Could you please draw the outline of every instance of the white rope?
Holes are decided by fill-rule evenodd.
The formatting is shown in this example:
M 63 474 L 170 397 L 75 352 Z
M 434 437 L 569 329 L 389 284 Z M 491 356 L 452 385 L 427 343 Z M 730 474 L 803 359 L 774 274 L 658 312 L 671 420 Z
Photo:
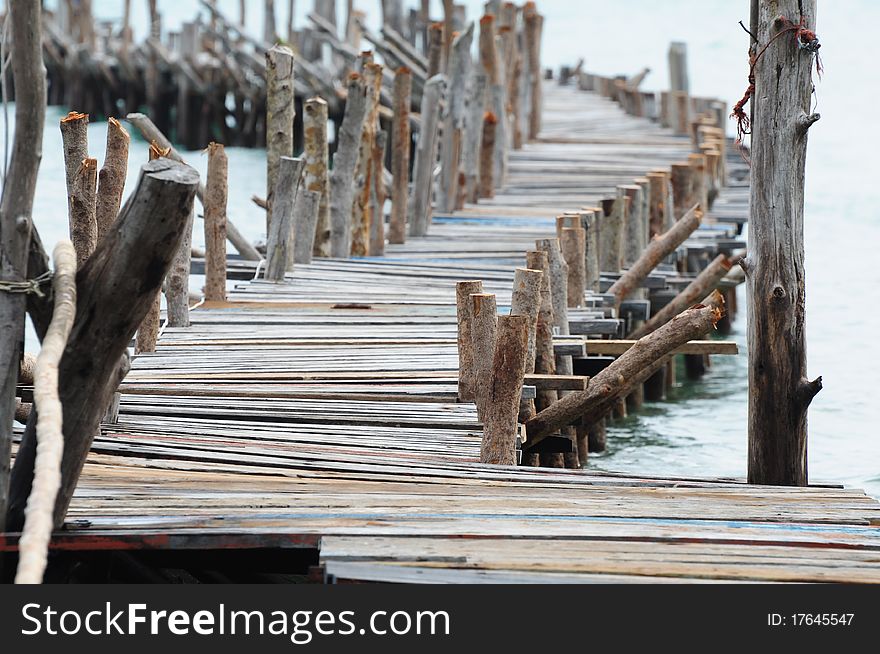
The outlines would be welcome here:
M 257 265 L 256 269 L 255 274 L 252 281 L 254 281 L 258 280 L 261 272 L 262 266 L 266 263 L 266 259 L 260 259 L 260 260 Z
M 76 254 L 71 242 L 66 240 L 58 243 L 53 253 L 55 272 L 53 283 L 55 297 L 52 319 L 37 359 L 34 374 L 34 403 L 38 408 L 36 431 L 37 445 L 33 485 L 26 505 L 24 529 L 19 542 L 19 559 L 15 584 L 41 584 L 47 561 L 48 544 L 52 533 L 55 502 L 61 483 L 61 463 L 63 451 L 62 411 L 58 388 L 58 366 L 76 315 Z

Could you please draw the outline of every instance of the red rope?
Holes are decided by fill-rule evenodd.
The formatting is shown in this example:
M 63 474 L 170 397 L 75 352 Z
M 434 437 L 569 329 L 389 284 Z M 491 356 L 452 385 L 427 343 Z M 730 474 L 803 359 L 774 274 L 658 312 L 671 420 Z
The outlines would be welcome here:
M 821 46 L 816 33 L 806 28 L 805 20 L 803 15 L 797 25 L 785 17 L 779 17 L 784 26 L 756 55 L 750 54 L 749 62 L 750 64 L 748 80 L 749 84 L 743 96 L 734 106 L 731 116 L 737 123 L 737 144 L 742 145 L 744 136 L 750 133 L 751 126 L 749 117 L 745 110 L 746 105 L 755 93 L 755 68 L 757 63 L 772 43 L 784 34 L 794 33 L 796 43 L 799 49 L 804 49 L 815 55 L 816 67 L 817 74 L 820 79 L 824 71 L 818 51 Z

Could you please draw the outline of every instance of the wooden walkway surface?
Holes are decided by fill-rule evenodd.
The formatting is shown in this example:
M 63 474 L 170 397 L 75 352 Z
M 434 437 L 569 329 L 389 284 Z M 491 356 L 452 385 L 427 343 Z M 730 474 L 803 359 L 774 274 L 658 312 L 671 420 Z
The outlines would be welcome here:
M 473 405 L 456 404 L 455 281 L 482 278 L 486 292 L 498 294 L 499 310 L 509 303 L 513 273 L 537 238 L 552 236 L 557 212 L 590 205 L 649 170 L 686 158 L 691 145 L 645 120 L 629 117 L 608 100 L 567 87 L 547 86 L 544 139 L 512 155 L 508 187 L 494 199 L 450 217 L 437 216 L 428 237 L 389 247 L 385 259 L 325 260 L 297 268 L 282 285 L 257 281 L 238 284 L 226 304 L 195 309 L 190 330 L 166 329 L 155 354 L 138 357 L 124 385 L 119 423 L 105 426 L 96 443 L 68 515 L 68 529 L 56 535 L 55 548 L 318 547 L 328 579 L 414 582 L 771 581 L 880 581 L 880 504 L 860 491 L 830 486 L 802 488 L 754 487 L 733 479 L 650 478 L 585 471 L 493 467 L 478 463 L 481 430 Z M 684 247 L 698 251 L 735 238 L 746 213 L 747 185 L 734 183 L 716 203 L 713 216 Z M 570 316 L 590 335 L 619 337 L 619 322 L 597 303 Z M 556 347 L 583 348 L 584 335 L 558 339 Z M 673 287 L 687 282 L 668 275 Z

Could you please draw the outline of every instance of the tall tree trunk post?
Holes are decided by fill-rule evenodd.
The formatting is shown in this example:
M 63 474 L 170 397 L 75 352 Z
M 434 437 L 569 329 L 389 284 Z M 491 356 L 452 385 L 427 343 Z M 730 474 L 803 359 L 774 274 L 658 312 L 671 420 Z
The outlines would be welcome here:
M 475 376 L 472 325 L 473 320 L 471 295 L 483 293 L 482 281 L 463 281 L 456 284 L 456 301 L 458 336 L 457 340 L 459 361 L 458 398 L 459 402 L 470 402 L 475 400 Z
M 18 0 L 7 5 L 11 31 L 16 37 L 11 63 L 15 94 L 15 125 L 11 157 L 0 204 L 0 279 L 4 282 L 20 282 L 26 279 L 31 232 L 33 203 L 42 151 L 43 129 L 45 118 L 46 86 L 42 47 L 41 4 L 40 0 Z M 24 340 L 26 298 L 24 294 L 0 292 L 0 328 L 5 336 L 0 341 L 0 445 L 0 532 L 4 531 L 9 485 L 9 471 L 13 421 L 15 412 L 15 392 Z
M 770 43 L 754 67 L 756 93 L 752 94 L 751 191 L 748 255 L 744 265 L 747 274 L 749 378 L 749 454 L 748 479 L 751 484 L 807 485 L 807 409 L 822 385 L 821 377 L 811 382 L 806 377 L 805 286 L 803 224 L 805 166 L 808 128 L 820 117 L 811 113 L 812 77 L 815 55 L 809 48 L 800 48 L 794 32 L 774 38 L 787 25 L 778 18 L 782 15 L 796 24 L 802 18 L 807 29 L 815 29 L 816 0 L 763 0 L 754 4 L 753 31 L 760 45 Z

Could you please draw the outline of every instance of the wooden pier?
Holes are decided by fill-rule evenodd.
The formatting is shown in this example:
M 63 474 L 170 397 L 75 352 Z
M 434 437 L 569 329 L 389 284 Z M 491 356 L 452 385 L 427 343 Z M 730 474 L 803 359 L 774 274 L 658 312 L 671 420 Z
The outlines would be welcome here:
M 282 282 L 240 281 L 225 303 L 205 303 L 191 312 L 191 328 L 165 328 L 155 353 L 137 356 L 123 385 L 118 422 L 101 426 L 68 513 L 66 527 L 52 538 L 55 552 L 200 552 L 206 557 L 187 566 L 186 579 L 223 580 L 205 552 L 260 553 L 267 574 L 284 558 L 307 562 L 311 580 L 443 583 L 528 582 L 780 581 L 880 582 L 880 503 L 860 491 L 829 485 L 789 488 L 748 485 L 741 479 L 656 478 L 582 470 L 494 466 L 479 463 L 481 428 L 474 404 L 457 402 L 456 281 L 482 280 L 484 291 L 496 295 L 500 314 L 509 307 L 514 271 L 537 240 L 555 235 L 557 214 L 595 204 L 647 172 L 688 158 L 692 140 L 626 112 L 601 94 L 546 82 L 542 136 L 510 156 L 507 183 L 493 197 L 448 216 L 438 211 L 428 236 L 386 247 L 384 257 L 320 260 L 296 267 Z M 747 218 L 748 170 L 732 143 L 726 156 L 730 181 L 699 229 L 676 250 L 679 260 L 703 260 L 742 248 L 740 228 Z M 619 356 L 635 307 L 616 309 L 603 294 L 620 273 L 603 272 L 599 291 L 587 294 L 588 306 L 569 310 L 570 335 L 554 337 L 554 348 L 589 363 L 593 355 Z M 642 284 L 650 293 L 674 295 L 695 277 L 670 266 L 658 269 Z M 734 344 L 714 340 L 688 343 L 680 353 L 733 355 Z M 232 260 L 230 278 L 254 278 L 256 263 Z M 525 379 L 524 398 L 531 397 L 549 381 L 536 374 Z M 587 382 L 580 376 L 560 377 L 556 384 L 572 389 Z M 0 535 L 0 549 L 14 550 L 18 538 Z

